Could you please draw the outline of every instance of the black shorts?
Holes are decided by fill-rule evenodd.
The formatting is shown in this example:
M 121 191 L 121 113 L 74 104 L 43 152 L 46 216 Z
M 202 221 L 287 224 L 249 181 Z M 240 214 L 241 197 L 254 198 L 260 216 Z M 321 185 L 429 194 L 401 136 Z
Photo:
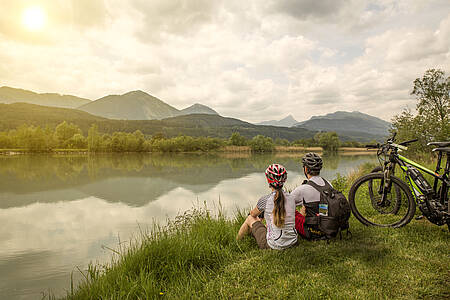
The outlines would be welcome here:
M 262 249 L 270 249 L 269 245 L 267 243 L 267 229 L 265 225 L 260 221 L 256 221 L 252 226 L 251 232 L 252 234 L 255 238 L 259 248 Z

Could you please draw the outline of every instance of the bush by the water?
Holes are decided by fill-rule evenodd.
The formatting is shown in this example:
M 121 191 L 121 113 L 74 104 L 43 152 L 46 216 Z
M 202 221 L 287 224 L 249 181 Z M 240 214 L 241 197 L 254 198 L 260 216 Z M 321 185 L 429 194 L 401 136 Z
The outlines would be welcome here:
M 271 137 L 265 137 L 261 135 L 258 135 L 251 139 L 249 143 L 250 146 L 252 151 L 257 152 L 271 152 L 274 150 L 275 146 Z

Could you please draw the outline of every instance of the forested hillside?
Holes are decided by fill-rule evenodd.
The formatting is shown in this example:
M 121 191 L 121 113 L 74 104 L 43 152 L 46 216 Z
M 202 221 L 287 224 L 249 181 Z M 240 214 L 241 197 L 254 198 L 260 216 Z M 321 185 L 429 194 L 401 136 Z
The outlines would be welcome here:
M 146 135 L 152 135 L 160 133 L 168 137 L 181 135 L 196 136 L 205 136 L 227 138 L 234 132 L 239 132 L 243 137 L 251 138 L 257 135 L 263 135 L 274 139 L 279 138 L 286 139 L 290 141 L 301 139 L 310 138 L 314 136 L 315 132 L 301 128 L 289 128 L 269 126 L 260 126 L 252 124 L 236 119 L 222 117 L 218 115 L 201 114 L 195 115 L 187 115 L 170 118 L 162 120 L 112 120 L 95 116 L 79 110 L 49 107 L 23 103 L 16 103 L 12 104 L 0 104 L 0 131 L 10 130 L 18 127 L 23 124 L 38 126 L 43 128 L 47 126 L 53 128 L 62 122 L 65 121 L 75 124 L 86 134 L 93 123 L 97 124 L 100 133 L 129 132 L 133 132 L 139 130 Z

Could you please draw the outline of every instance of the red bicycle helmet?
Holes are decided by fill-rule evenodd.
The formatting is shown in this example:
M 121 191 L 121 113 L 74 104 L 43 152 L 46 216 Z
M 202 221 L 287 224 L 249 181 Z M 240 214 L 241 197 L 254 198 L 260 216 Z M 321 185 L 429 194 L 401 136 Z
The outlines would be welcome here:
M 277 189 L 281 188 L 284 184 L 287 179 L 287 171 L 282 165 L 278 164 L 272 164 L 270 165 L 269 165 L 265 172 L 266 177 L 269 184 L 271 186 Z

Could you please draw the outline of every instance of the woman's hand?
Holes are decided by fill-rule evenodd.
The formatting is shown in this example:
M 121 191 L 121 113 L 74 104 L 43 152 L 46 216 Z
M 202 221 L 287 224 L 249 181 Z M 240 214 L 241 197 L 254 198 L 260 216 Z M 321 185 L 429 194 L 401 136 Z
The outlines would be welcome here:
M 257 217 L 261 214 L 261 213 L 257 207 L 255 207 L 255 208 L 251 210 L 250 214 L 251 216 L 256 218 Z

